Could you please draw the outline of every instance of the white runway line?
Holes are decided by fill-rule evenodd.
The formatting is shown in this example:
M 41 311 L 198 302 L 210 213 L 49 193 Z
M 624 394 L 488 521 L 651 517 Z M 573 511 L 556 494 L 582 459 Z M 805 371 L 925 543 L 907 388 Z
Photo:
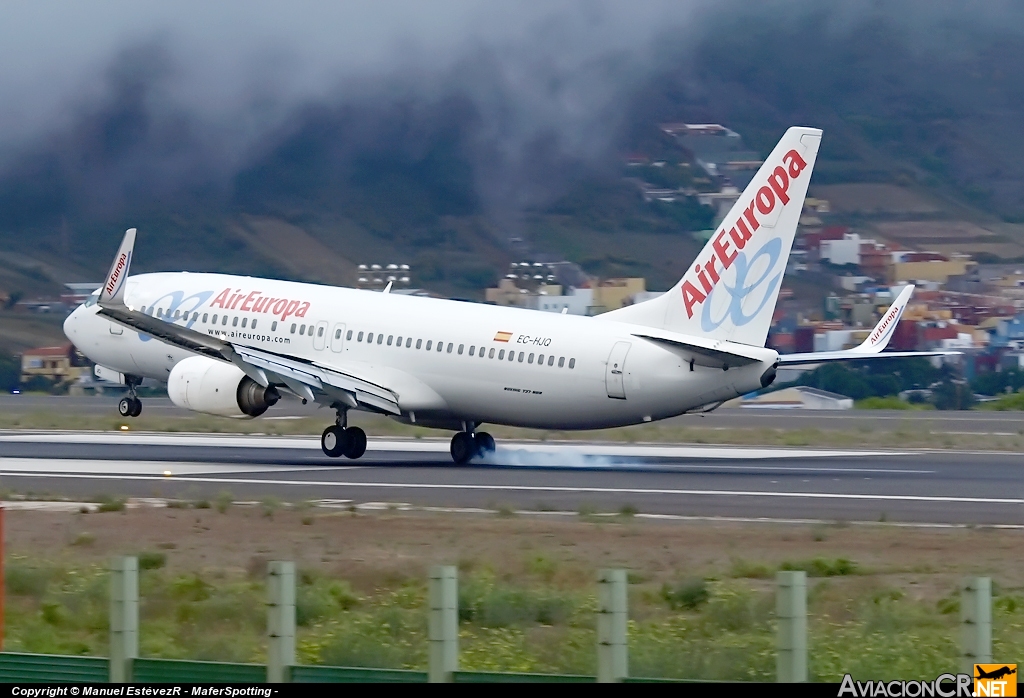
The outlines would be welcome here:
M 232 464 L 217 464 L 186 462 L 98 460 L 73 459 L 17 458 L 0 458 L 0 472 L 7 475 L 36 475 L 49 477 L 55 474 L 65 474 L 69 476 L 84 475 L 103 475 L 125 477 L 152 475 L 200 475 L 265 472 L 286 472 L 292 470 L 292 466 Z M 338 466 L 338 469 L 352 469 L 359 466 Z
M 686 458 L 694 459 L 750 459 L 883 456 L 909 455 L 904 452 L 822 449 L 653 444 L 570 442 L 539 442 L 501 441 L 499 448 L 513 454 L 516 450 L 557 455 L 567 453 L 601 457 Z M 248 448 L 320 450 L 319 437 L 283 437 L 259 435 L 236 435 L 109 432 L 6 432 L 0 434 L 0 442 L 21 443 L 43 443 Z M 448 439 L 414 439 L 372 438 L 368 440 L 367 452 L 448 453 L 450 445 Z
M 322 488 L 339 488 L 435 490 L 517 492 L 551 492 L 555 493 L 739 497 L 756 497 L 835 500 L 923 502 L 997 504 L 1024 504 L 1024 498 L 1002 498 L 951 496 L 770 491 L 651 488 L 576 487 L 572 486 L 429 483 L 413 483 L 295 480 L 188 476 L 167 478 L 147 475 L 125 477 L 137 481 L 170 480 L 178 482 L 216 484 L 295 486 Z M 91 479 L 109 479 L 109 475 L 90 473 L 51 473 L 45 477 Z M 0 470 L 0 476 L 34 476 L 29 471 L 9 472 Z

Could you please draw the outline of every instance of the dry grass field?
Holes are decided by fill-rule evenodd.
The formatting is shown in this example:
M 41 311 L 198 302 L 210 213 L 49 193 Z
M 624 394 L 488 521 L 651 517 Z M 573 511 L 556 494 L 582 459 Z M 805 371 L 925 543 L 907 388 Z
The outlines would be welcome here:
M 456 564 L 460 571 L 460 661 L 465 669 L 583 673 L 594 672 L 595 577 L 600 567 L 629 569 L 631 675 L 772 680 L 774 673 L 773 575 L 777 569 L 806 569 L 809 575 L 811 674 L 816 679 L 837 680 L 848 670 L 859 678 L 922 678 L 956 668 L 958 607 L 957 582 L 966 575 L 987 574 L 995 579 L 995 649 L 999 662 L 1024 659 L 1024 571 L 1019 564 L 1020 531 L 991 529 L 935 529 L 888 526 L 799 526 L 649 521 L 625 514 L 616 517 L 488 515 L 324 509 L 301 503 L 232 503 L 226 492 L 218 501 L 182 503 L 166 508 L 109 506 L 104 513 L 13 511 L 7 512 L 8 650 L 105 654 L 106 561 L 116 554 L 139 554 L 142 568 L 142 655 L 260 662 L 263 658 L 263 575 L 269 559 L 295 560 L 299 572 L 298 617 L 300 662 L 422 668 L 426 662 L 425 581 L 429 565 Z

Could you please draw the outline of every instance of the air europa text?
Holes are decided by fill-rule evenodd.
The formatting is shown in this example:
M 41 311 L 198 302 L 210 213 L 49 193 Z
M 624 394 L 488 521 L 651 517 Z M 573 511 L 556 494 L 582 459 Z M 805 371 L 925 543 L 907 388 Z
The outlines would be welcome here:
M 228 288 L 222 291 L 211 303 L 211 307 L 219 307 L 226 310 L 238 310 L 245 312 L 272 314 L 278 316 L 283 321 L 292 315 L 301 318 L 305 316 L 310 307 L 310 302 L 264 296 L 259 291 L 255 291 L 245 294 L 241 289 L 237 289 L 233 292 Z
M 730 268 L 737 256 L 761 225 L 758 217 L 765 218 L 773 212 L 777 205 L 785 206 L 790 200 L 788 193 L 791 182 L 799 177 L 806 167 L 806 162 L 796 150 L 791 150 L 784 155 L 782 165 L 776 166 L 767 179 L 767 183 L 759 188 L 731 228 L 722 227 L 712 238 L 713 253 L 709 258 L 691 268 L 684 278 L 681 288 L 687 316 L 692 318 L 694 306 L 702 304 L 721 279 L 721 273 Z

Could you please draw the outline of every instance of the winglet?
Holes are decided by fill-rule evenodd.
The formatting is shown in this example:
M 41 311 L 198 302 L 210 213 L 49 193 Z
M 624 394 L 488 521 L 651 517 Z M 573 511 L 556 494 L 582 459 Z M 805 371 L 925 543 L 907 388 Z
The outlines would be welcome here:
M 851 351 L 867 353 L 878 353 L 886 348 L 904 311 L 908 304 L 914 290 L 914 285 L 907 285 L 900 293 L 894 302 L 884 314 L 881 319 L 861 345 Z
M 102 287 L 98 303 L 102 307 L 123 307 L 125 283 L 127 279 L 136 236 L 136 229 L 132 228 L 127 230 Z

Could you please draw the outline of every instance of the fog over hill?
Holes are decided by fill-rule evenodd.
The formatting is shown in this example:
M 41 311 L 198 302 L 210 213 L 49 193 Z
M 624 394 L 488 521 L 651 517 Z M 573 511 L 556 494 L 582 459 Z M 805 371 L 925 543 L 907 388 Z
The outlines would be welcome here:
M 309 277 L 253 242 L 269 220 L 315 237 L 310 247 L 351 262 L 386 261 L 369 255 L 403 255 L 418 265 L 421 279 L 455 293 L 486 283 L 509 257 L 507 238 L 520 235 L 602 273 L 644 273 L 663 286 L 691 259 L 686 220 L 645 208 L 636 192 L 621 181 L 621 153 L 659 143 L 655 124 L 667 120 L 723 122 L 765 153 L 788 125 L 801 122 L 827 130 L 815 181 L 894 181 L 923 187 L 1010 219 L 1024 216 L 1024 142 L 1018 125 L 1024 110 L 1024 13 L 1017 4 L 968 2 L 850 3 L 828 8 L 813 2 L 734 3 L 569 1 L 546 3 L 407 2 L 190 4 L 142 7 L 125 1 L 73 6 L 39 3 L 5 6 L 0 17 L 0 246 L 1 286 L 32 285 L 23 255 L 57 264 L 57 274 L 98 275 L 125 226 L 141 227 L 139 269 L 188 267 Z

